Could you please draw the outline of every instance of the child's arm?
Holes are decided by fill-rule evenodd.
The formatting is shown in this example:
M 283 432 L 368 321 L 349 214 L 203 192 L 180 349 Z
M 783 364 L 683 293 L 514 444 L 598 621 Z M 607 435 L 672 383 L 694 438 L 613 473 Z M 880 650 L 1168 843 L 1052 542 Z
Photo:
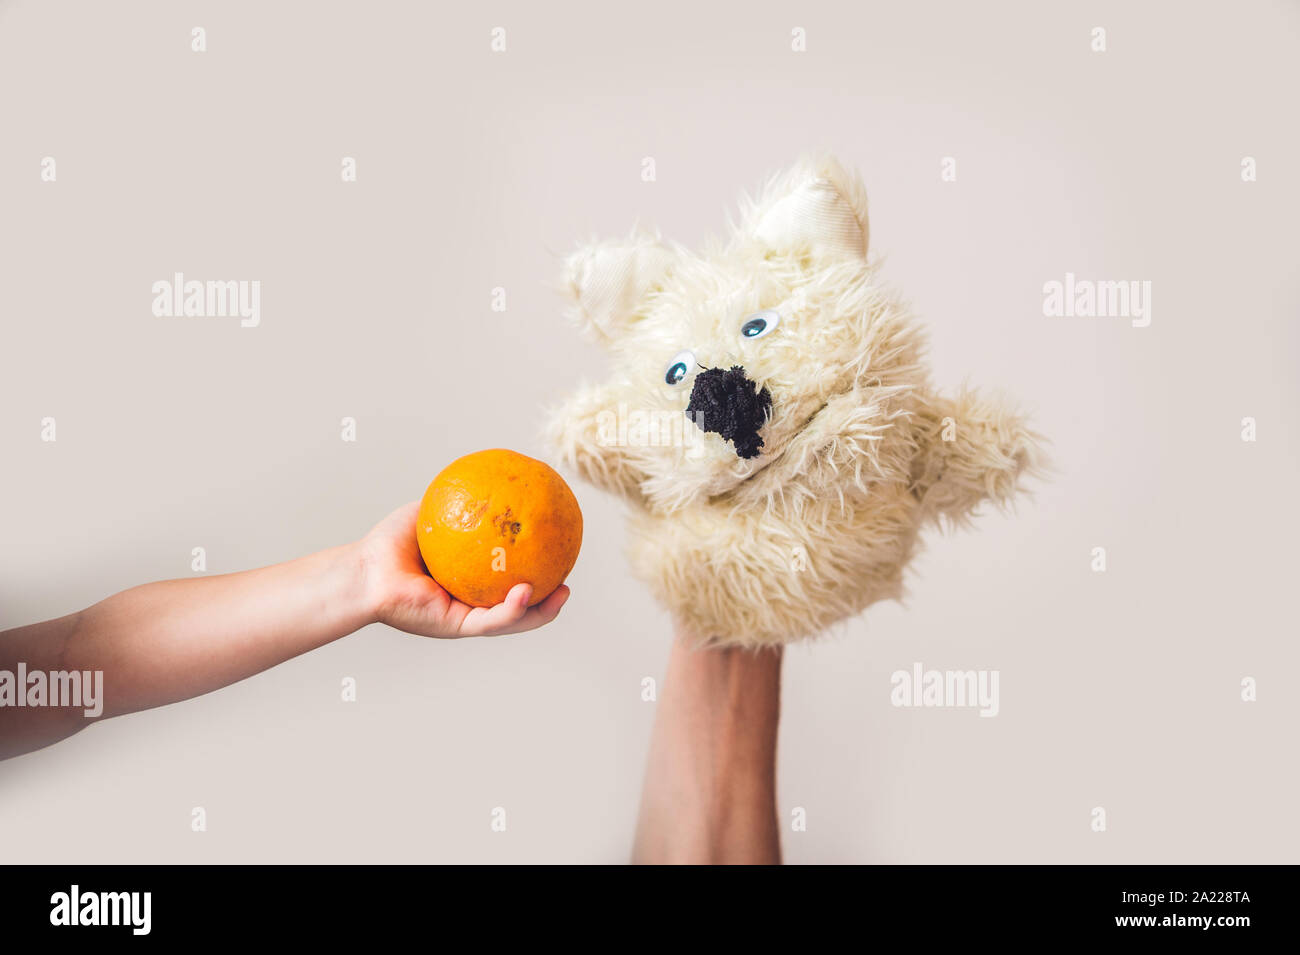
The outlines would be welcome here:
M 21 662 L 27 672 L 103 671 L 103 718 L 163 705 L 217 690 L 378 621 L 422 636 L 451 637 L 504 634 L 534 629 L 554 619 L 569 594 L 565 586 L 529 610 L 530 587 L 521 584 L 512 589 L 505 602 L 493 608 L 473 608 L 454 600 L 426 574 L 418 550 L 414 528 L 417 503 L 398 509 L 360 541 L 286 563 L 235 574 L 151 583 L 118 593 L 76 614 L 0 633 L 0 670 L 16 675 Z M 84 715 L 84 708 L 20 707 L 0 705 L 0 758 L 30 751 L 71 735 L 95 720 Z

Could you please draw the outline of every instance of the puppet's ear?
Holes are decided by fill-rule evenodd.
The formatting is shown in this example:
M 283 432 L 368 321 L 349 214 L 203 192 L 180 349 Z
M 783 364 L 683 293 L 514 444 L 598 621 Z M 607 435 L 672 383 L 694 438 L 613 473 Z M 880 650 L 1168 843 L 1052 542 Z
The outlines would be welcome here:
M 737 241 L 759 245 L 767 253 L 814 256 L 829 259 L 864 259 L 867 254 L 869 232 L 865 189 L 858 175 L 848 172 L 835 158 L 824 156 L 803 160 L 768 183 L 756 201 L 746 201 Z
M 650 293 L 661 285 L 671 270 L 676 254 L 655 236 L 645 232 L 637 232 L 627 239 L 596 242 L 578 249 L 565 262 L 563 292 L 571 301 L 570 315 L 583 333 L 605 345 L 621 336 L 640 314 Z

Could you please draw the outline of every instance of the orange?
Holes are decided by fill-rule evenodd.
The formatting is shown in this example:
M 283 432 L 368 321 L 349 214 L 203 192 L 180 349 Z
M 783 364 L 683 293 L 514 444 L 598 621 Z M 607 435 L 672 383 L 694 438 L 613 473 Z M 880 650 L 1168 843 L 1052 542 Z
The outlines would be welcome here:
M 541 602 L 561 585 L 575 564 L 582 540 L 583 519 L 576 497 L 561 476 L 545 463 L 510 450 L 494 449 L 469 454 L 451 463 L 431 482 L 421 502 L 416 527 L 419 549 L 431 576 L 454 597 L 472 606 L 492 606 L 501 602 L 514 584 L 529 583 L 534 587 L 530 605 Z

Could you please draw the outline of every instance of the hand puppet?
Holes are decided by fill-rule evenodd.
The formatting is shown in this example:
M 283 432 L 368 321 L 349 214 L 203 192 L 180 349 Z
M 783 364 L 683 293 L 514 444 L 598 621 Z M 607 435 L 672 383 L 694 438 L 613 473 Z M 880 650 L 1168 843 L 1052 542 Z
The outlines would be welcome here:
M 983 501 L 1006 505 L 1040 461 L 1039 440 L 1013 406 L 1000 397 L 968 389 L 944 396 L 930 384 L 923 331 L 903 303 L 881 285 L 868 254 L 867 202 L 862 182 L 830 157 L 805 159 L 746 202 L 730 235 L 696 253 L 643 231 L 580 248 L 565 263 L 564 289 L 575 324 L 611 352 L 613 374 L 602 384 L 581 386 L 551 417 L 548 430 L 564 466 L 629 502 L 630 564 L 689 636 L 704 644 L 762 647 L 813 636 L 879 600 L 901 596 L 903 574 L 926 524 L 965 524 Z

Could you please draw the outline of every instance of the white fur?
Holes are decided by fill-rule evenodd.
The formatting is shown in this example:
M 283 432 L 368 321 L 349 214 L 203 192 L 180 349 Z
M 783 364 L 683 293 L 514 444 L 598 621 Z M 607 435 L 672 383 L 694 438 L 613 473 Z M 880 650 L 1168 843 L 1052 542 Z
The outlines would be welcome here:
M 806 159 L 767 185 L 756 202 L 747 200 L 728 240 L 695 253 L 640 231 L 627 240 L 588 245 L 569 258 L 565 276 L 572 320 L 611 350 L 615 374 L 601 386 L 583 386 L 551 418 L 549 432 L 565 466 L 631 502 L 629 559 L 682 626 L 703 643 L 768 646 L 811 636 L 878 600 L 900 596 L 902 574 L 925 522 L 965 524 L 983 499 L 1005 505 L 1040 459 L 1039 441 L 1010 403 L 969 389 L 951 398 L 936 394 L 929 382 L 923 333 L 904 305 L 881 286 L 867 257 L 868 223 L 865 190 L 833 158 Z M 742 460 L 718 434 L 699 431 L 684 416 L 695 375 L 669 386 L 663 376 L 671 358 L 687 348 L 705 368 L 738 365 L 773 398 L 759 456 Z M 782 320 L 772 333 L 751 341 L 738 335 L 741 323 L 760 309 L 776 309 Z M 613 423 L 637 416 L 668 426 L 649 442 L 638 428 L 620 429 Z

